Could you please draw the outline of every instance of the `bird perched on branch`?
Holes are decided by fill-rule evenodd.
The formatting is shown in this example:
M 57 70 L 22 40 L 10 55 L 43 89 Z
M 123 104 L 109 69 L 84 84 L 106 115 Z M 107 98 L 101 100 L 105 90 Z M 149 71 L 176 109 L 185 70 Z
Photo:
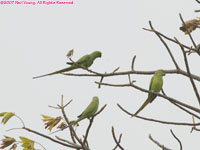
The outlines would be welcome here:
M 78 119 L 77 120 L 70 122 L 71 123 L 67 126 L 66 126 L 60 130 L 58 130 L 54 132 L 50 133 L 52 134 L 57 133 L 55 132 L 61 131 L 69 127 L 70 126 L 76 125 L 77 123 L 84 119 L 88 118 L 88 119 L 93 116 L 94 116 L 98 109 L 99 103 L 99 98 L 96 96 L 94 96 L 92 100 L 85 110 L 78 116 L 77 115 Z
M 101 57 L 101 52 L 99 51 L 95 51 L 90 54 L 85 55 L 80 58 L 79 60 L 74 63 L 70 63 L 71 65 L 70 67 L 63 69 L 47 74 L 35 77 L 32 78 L 34 79 L 43 77 L 57 74 L 67 72 L 81 67 L 89 68 L 93 63 L 96 58 Z
M 162 70 L 159 70 L 155 71 L 155 72 L 152 78 L 151 79 L 150 85 L 149 87 L 149 91 L 156 92 L 160 92 L 162 88 L 163 84 L 163 77 L 165 74 L 166 73 Z M 149 92 L 148 97 L 147 99 L 139 109 L 133 116 L 136 116 L 139 112 L 143 110 L 145 106 L 153 101 L 157 96 L 156 94 L 150 93 Z
M 94 96 L 92 100 L 85 110 L 78 116 L 77 115 L 78 119 L 77 120 L 72 122 L 70 125 L 75 125 L 80 121 L 86 118 L 90 119 L 89 118 L 91 117 L 97 112 L 99 103 L 99 98 L 96 96 Z

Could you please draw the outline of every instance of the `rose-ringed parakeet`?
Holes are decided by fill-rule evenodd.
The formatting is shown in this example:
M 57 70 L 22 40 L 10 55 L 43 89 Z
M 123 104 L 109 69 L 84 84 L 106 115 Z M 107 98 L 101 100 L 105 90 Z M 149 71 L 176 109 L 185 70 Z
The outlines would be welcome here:
M 93 53 L 82 56 L 79 60 L 74 63 L 71 63 L 71 66 L 67 68 L 63 69 L 47 74 L 35 77 L 32 78 L 34 79 L 42 77 L 47 76 L 48 76 L 61 73 L 67 72 L 75 69 L 80 68 L 80 66 L 87 68 L 89 68 L 93 63 L 96 58 L 101 57 L 101 52 L 99 51 L 94 51 Z
M 94 96 L 92 100 L 85 110 L 78 116 L 77 115 L 78 119 L 77 120 L 72 122 L 70 125 L 74 125 L 78 123 L 80 121 L 86 118 L 90 119 L 89 118 L 91 117 L 97 112 L 99 103 L 99 98 L 96 96 Z
M 96 96 L 94 96 L 92 100 L 85 110 L 78 116 L 77 115 L 78 119 L 76 120 L 71 122 L 70 125 L 69 125 L 65 127 L 60 130 L 58 130 L 54 132 L 50 133 L 52 134 L 55 133 L 59 131 L 61 131 L 69 127 L 70 126 L 75 125 L 80 121 L 86 118 L 90 119 L 89 118 L 91 117 L 97 112 L 99 104 L 99 98 Z
M 152 78 L 151 79 L 150 85 L 149 87 L 149 91 L 156 92 L 160 92 L 162 88 L 163 84 L 163 77 L 165 74 L 166 73 L 162 70 L 159 70 L 155 71 L 155 72 Z M 134 115 L 135 116 L 141 111 L 143 110 L 146 105 L 150 103 L 155 99 L 157 95 L 150 93 L 149 92 L 148 97 L 147 99 L 139 109 Z

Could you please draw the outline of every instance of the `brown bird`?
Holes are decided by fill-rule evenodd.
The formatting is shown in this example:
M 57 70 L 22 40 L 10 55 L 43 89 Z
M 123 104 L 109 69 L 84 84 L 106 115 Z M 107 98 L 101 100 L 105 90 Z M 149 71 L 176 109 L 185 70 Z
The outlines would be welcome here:
M 182 25 L 179 29 L 185 33 L 185 34 L 189 34 L 187 33 L 189 32 L 190 33 L 197 28 L 200 24 L 200 18 L 195 19 L 189 20 L 185 22 L 185 27 L 182 23 Z M 188 30 L 188 32 L 186 31 Z

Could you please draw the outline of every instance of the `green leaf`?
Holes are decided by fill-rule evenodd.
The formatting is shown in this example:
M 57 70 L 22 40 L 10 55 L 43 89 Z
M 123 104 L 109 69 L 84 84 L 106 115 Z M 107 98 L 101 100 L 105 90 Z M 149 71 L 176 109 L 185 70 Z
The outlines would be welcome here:
M 2 112 L 1 114 L 0 112 L 0 117 L 2 117 L 8 112 Z
M 34 141 L 31 140 L 25 137 L 20 137 L 22 136 L 19 137 L 21 140 L 22 145 L 21 146 L 25 148 L 22 150 L 34 150 Z
M 12 112 L 8 112 L 4 114 L 4 118 L 2 119 L 2 123 L 5 124 L 6 124 L 9 119 L 13 116 L 16 115 Z

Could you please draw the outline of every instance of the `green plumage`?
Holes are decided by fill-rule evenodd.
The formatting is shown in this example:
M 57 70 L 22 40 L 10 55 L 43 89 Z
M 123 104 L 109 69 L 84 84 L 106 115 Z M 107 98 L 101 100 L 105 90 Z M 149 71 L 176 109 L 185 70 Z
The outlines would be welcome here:
M 94 51 L 93 53 L 82 56 L 80 59 L 73 64 L 72 62 L 72 65 L 70 67 L 63 69 L 47 74 L 35 77 L 32 78 L 34 79 L 38 78 L 52 75 L 66 72 L 79 68 L 80 68 L 79 65 L 86 68 L 89 68 L 93 63 L 96 58 L 101 57 L 101 52 L 99 51 Z
M 80 121 L 86 118 L 90 118 L 91 117 L 97 112 L 99 103 L 99 100 L 97 96 L 94 96 L 92 100 L 85 110 L 78 116 L 78 119 L 71 124 L 69 125 L 74 125 L 78 123 Z
M 97 112 L 99 104 L 99 100 L 97 96 L 94 96 L 92 100 L 85 110 L 79 115 L 77 120 L 70 123 L 71 124 L 65 127 L 60 130 L 58 130 L 54 132 L 50 133 L 53 134 L 57 132 L 61 131 L 69 127 L 70 126 L 75 125 L 80 121 L 86 118 L 90 118 L 91 117 Z
M 163 82 L 163 77 L 165 74 L 163 70 L 157 70 L 154 74 L 154 75 L 151 79 L 150 85 L 149 87 L 149 91 L 156 92 L 160 92 L 161 88 L 162 90 Z M 149 93 L 148 96 L 147 100 L 146 100 L 136 113 L 135 112 L 134 116 L 138 114 L 139 112 L 143 110 L 145 106 L 153 101 L 156 97 L 156 95 L 155 94 Z

